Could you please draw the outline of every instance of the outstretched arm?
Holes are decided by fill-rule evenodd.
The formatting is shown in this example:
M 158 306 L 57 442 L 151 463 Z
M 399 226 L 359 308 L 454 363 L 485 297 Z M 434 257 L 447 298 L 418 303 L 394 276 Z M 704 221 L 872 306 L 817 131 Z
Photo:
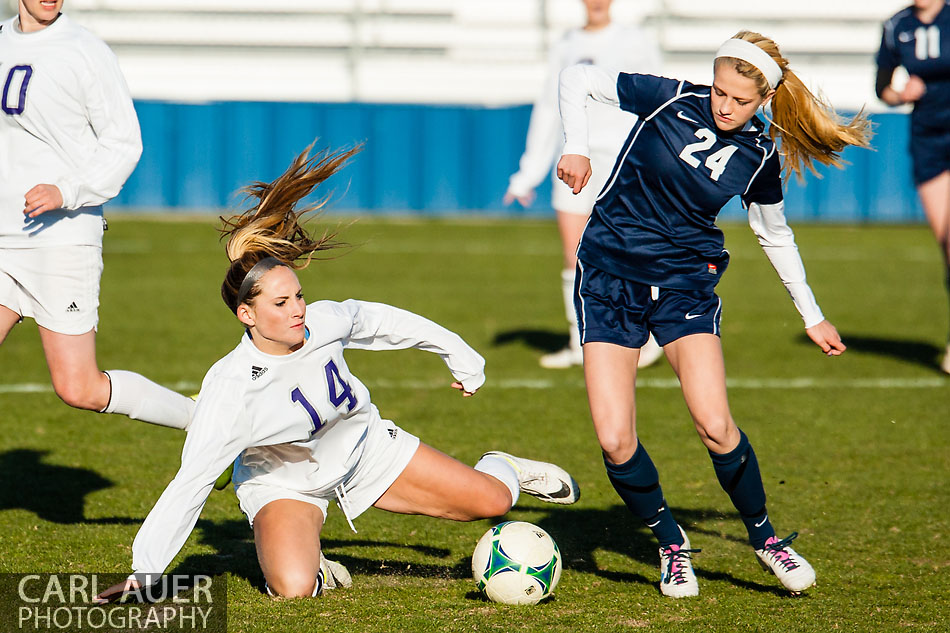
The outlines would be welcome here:
M 784 203 L 780 202 L 773 204 L 763 204 L 753 203 L 749 204 L 749 223 L 760 244 L 785 286 L 804 321 L 807 335 L 829 356 L 840 355 L 846 348 L 834 326 L 825 319 L 806 280 L 805 271 L 791 228 L 787 224 L 784 213 Z
M 191 533 L 216 479 L 235 459 L 249 443 L 241 423 L 241 397 L 235 397 L 236 388 L 228 382 L 212 383 L 203 385 L 194 417 L 184 444 L 181 467 L 153 507 L 136 536 L 132 548 L 133 575 L 126 581 L 108 589 L 98 596 L 100 602 L 119 598 L 125 592 L 137 586 L 149 586 L 158 580 L 180 550 Z
M 428 319 L 408 311 L 384 304 L 349 299 L 336 305 L 336 309 L 343 309 L 352 323 L 349 334 L 342 339 L 345 348 L 373 350 L 402 349 L 414 348 L 438 354 L 446 364 L 464 393 L 472 394 L 485 383 L 484 359 L 457 334 Z

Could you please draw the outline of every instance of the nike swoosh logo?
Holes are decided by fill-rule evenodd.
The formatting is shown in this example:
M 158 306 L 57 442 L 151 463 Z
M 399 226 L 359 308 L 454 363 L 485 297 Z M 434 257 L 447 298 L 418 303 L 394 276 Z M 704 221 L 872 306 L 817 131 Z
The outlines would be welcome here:
M 529 494 L 538 498 L 549 502 L 562 504 L 575 502 L 579 497 L 572 499 L 573 493 L 572 488 L 567 483 L 562 481 L 561 489 L 549 494 L 538 491 L 533 491 L 522 488 L 522 492 Z
M 757 528 L 760 527 L 768 520 L 768 516 L 766 515 L 761 522 L 753 524 L 755 525 L 753 526 Z
M 691 320 L 699 317 L 704 316 L 705 313 L 697 314 L 692 314 L 688 313 L 684 316 L 686 320 Z
M 571 490 L 570 486 L 566 483 L 562 481 L 562 485 L 561 489 L 555 492 L 548 495 L 547 496 L 554 499 L 566 498 L 571 495 Z
M 687 116 L 682 112 L 684 111 L 677 111 L 677 117 L 684 120 L 691 122 L 698 125 L 699 123 L 693 119 Z

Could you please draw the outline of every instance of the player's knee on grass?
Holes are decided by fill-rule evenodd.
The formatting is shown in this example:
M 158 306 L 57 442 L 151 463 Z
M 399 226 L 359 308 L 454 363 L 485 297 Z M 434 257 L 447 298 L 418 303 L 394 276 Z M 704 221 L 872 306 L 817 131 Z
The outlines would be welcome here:
M 267 584 L 271 592 L 279 597 L 292 598 L 312 596 L 317 582 L 317 570 L 293 569 L 287 569 L 273 573 L 266 578 Z

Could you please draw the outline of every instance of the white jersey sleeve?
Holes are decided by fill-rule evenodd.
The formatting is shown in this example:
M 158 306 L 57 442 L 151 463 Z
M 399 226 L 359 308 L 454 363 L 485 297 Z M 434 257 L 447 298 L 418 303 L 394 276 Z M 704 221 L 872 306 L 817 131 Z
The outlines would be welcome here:
M 139 124 L 129 91 L 115 55 L 104 43 L 94 39 L 85 45 L 82 52 L 88 59 L 88 76 L 83 80 L 84 92 L 83 97 L 90 127 L 95 134 L 96 142 L 77 169 L 63 174 L 55 183 L 62 193 L 65 210 L 103 204 L 117 195 L 133 171 L 142 153 L 142 144 Z
M 384 304 L 349 299 L 336 305 L 350 318 L 352 325 L 349 333 L 342 341 L 345 348 L 371 350 L 392 350 L 413 348 L 438 354 L 443 360 L 456 380 L 460 382 L 467 392 L 473 393 L 485 383 L 485 360 L 457 334 L 428 319 L 405 310 Z
M 657 74 L 660 70 L 660 52 L 655 40 L 641 28 L 612 23 L 603 28 L 591 30 L 581 28 L 570 30 L 551 48 L 543 90 L 532 108 L 525 150 L 519 162 L 519 170 L 510 179 L 508 192 L 518 196 L 526 195 L 540 183 L 556 159 L 565 140 L 558 108 L 559 71 L 574 64 L 595 65 L 614 71 Z M 594 103 L 588 104 L 593 121 L 590 127 L 590 150 L 598 163 L 610 167 L 636 118 L 632 113 Z M 601 185 L 606 176 L 605 172 L 599 180 Z
M 591 97 L 600 102 L 620 107 L 617 85 L 618 73 L 609 71 L 596 66 L 581 64 L 577 64 L 561 70 L 559 82 L 559 94 L 560 112 L 565 138 L 564 154 L 576 154 L 590 157 L 589 136 L 589 128 L 586 109 L 587 99 Z
M 20 33 L 16 17 L 0 24 L 0 82 L 11 89 L 2 91 L 5 100 L 0 117 L 0 154 L 17 158 L 0 162 L 0 243 L 6 246 L 101 245 L 102 235 L 101 205 L 117 195 L 138 162 L 142 149 L 139 125 L 129 92 L 115 56 L 104 42 L 62 14 L 55 22 L 38 32 Z M 46 212 L 32 221 L 24 221 L 24 195 L 39 183 L 57 185 L 63 197 L 63 208 Z
M 232 379 L 218 380 L 213 367 L 202 387 L 193 419 L 183 447 L 181 467 L 149 513 L 133 542 L 133 570 L 140 583 L 148 586 L 164 572 L 178 553 L 193 529 L 216 479 L 251 442 L 249 423 L 243 412 L 242 386 Z
M 793 231 L 787 224 L 784 212 L 784 201 L 774 204 L 750 203 L 748 213 L 750 227 L 758 238 L 760 245 L 775 269 L 790 295 L 796 308 L 802 316 L 806 329 L 823 322 L 824 317 L 806 280 L 805 270 L 795 240 Z

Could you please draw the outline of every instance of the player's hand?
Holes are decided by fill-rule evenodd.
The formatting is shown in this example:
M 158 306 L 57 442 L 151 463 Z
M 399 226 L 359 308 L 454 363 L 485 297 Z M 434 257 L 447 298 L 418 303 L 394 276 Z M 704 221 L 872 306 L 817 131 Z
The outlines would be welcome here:
M 134 589 L 140 588 L 140 584 L 134 579 L 130 578 L 113 586 L 98 594 L 93 600 L 93 604 L 104 604 L 120 600 L 125 593 Z
M 900 97 L 903 103 L 912 103 L 918 101 L 927 91 L 925 82 L 920 77 L 915 75 L 911 75 L 906 84 L 899 94 Z
M 587 184 L 592 173 L 590 159 L 585 156 L 574 154 L 565 154 L 560 159 L 557 166 L 557 177 L 570 187 L 575 195 L 579 193 Z
M 62 208 L 63 202 L 62 194 L 56 186 L 51 184 L 38 184 L 25 194 L 25 201 L 24 214 L 31 218 L 33 218 L 47 211 Z
M 507 206 L 516 201 L 523 207 L 529 207 L 534 202 L 536 195 L 533 189 L 525 195 L 517 195 L 508 190 L 503 198 L 503 203 Z
M 462 392 L 463 397 L 470 397 L 476 394 L 474 392 L 470 392 L 466 391 L 464 387 L 460 382 L 457 381 L 452 383 L 451 387 L 458 390 Z
M 827 356 L 837 356 L 842 354 L 847 349 L 836 329 L 829 321 L 825 320 L 814 326 L 805 330 L 807 334 L 822 350 Z

